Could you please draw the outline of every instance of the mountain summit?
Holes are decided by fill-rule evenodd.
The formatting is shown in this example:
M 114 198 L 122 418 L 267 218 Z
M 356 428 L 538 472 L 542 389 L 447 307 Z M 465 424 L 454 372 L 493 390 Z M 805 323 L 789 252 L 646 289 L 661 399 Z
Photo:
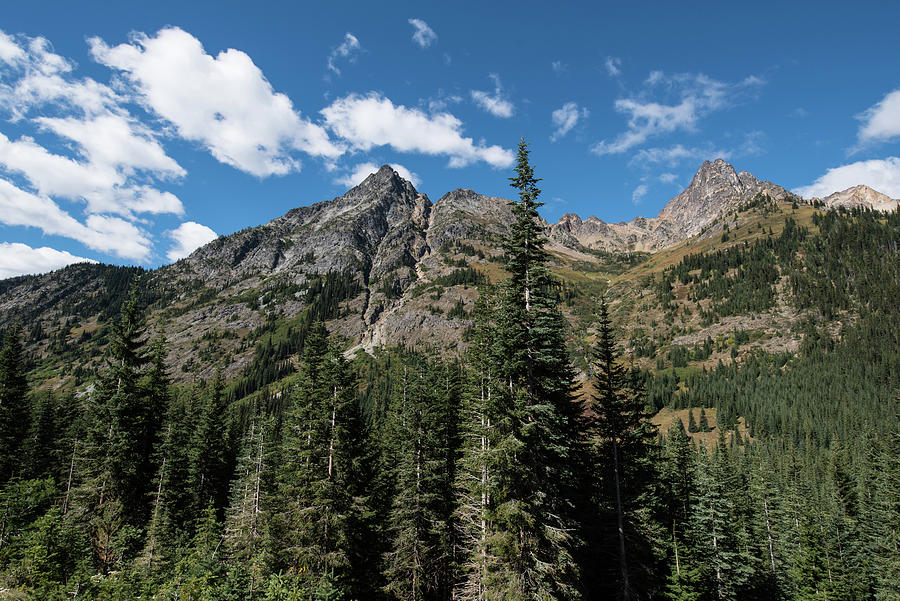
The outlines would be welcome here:
M 891 198 L 865 185 L 858 185 L 839 192 L 834 193 L 822 199 L 816 198 L 812 200 L 820 200 L 827 208 L 837 208 L 842 207 L 850 209 L 859 208 L 877 211 L 896 211 L 900 205 L 900 201 Z
M 629 222 L 609 224 L 595 217 L 582 220 L 577 216 L 568 213 L 556 224 L 551 227 L 551 237 L 563 244 L 578 244 L 589 249 L 599 249 L 621 251 L 637 250 L 652 251 L 672 246 L 700 233 L 731 210 L 761 193 L 767 194 L 775 200 L 794 199 L 794 195 L 781 187 L 766 181 L 761 181 L 747 171 L 737 172 L 733 166 L 720 158 L 713 161 L 704 161 L 688 187 L 669 201 L 656 218 L 636 218 Z

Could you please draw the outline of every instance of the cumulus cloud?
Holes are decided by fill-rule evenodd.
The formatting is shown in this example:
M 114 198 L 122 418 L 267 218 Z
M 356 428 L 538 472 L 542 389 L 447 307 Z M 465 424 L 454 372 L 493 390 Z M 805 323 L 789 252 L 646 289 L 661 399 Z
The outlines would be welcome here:
M 215 58 L 206 52 L 198 39 L 178 28 L 165 28 L 154 37 L 136 33 L 131 42 L 111 47 L 97 37 L 89 40 L 92 54 L 98 62 L 122 72 L 144 106 L 172 124 L 181 138 L 202 144 L 218 161 L 259 177 L 285 174 L 299 169 L 300 165 L 292 151 L 300 151 L 315 156 L 335 158 L 343 151 L 331 141 L 323 128 L 301 117 L 285 94 L 275 92 L 262 72 L 244 52 L 233 49 L 222 51 Z
M 345 175 L 334 180 L 335 183 L 350 188 L 359 184 L 363 181 L 370 175 L 378 171 L 379 166 L 372 162 L 366 162 L 355 166 L 350 172 Z M 415 186 L 419 186 L 421 181 L 418 175 L 409 171 L 404 165 L 393 163 L 389 166 L 403 178 L 409 181 Z
M 858 140 L 861 145 L 887 141 L 900 136 L 900 88 L 886 95 L 880 102 L 863 112 L 858 118 L 863 122 L 858 133 Z
M 438 36 L 428 24 L 423 20 L 416 18 L 411 18 L 407 21 L 412 25 L 415 30 L 412 37 L 413 41 L 422 48 L 426 48 L 436 41 Z
M 0 32 L 0 58 L 7 66 L 4 81 L 0 86 L 0 110 L 24 129 L 30 128 L 69 150 L 68 155 L 56 154 L 27 134 L 13 140 L 0 133 L 0 223 L 38 228 L 47 234 L 64 236 L 77 240 L 92 249 L 139 261 L 150 257 L 150 241 L 145 231 L 133 223 L 142 214 L 183 213 L 184 207 L 176 195 L 158 188 L 157 184 L 182 178 L 187 172 L 163 150 L 156 133 L 136 119 L 127 109 L 128 95 L 92 79 L 76 77 L 74 63 L 53 52 L 49 41 L 40 37 L 10 36 Z M 57 200 L 66 200 L 82 205 L 87 216 L 82 222 L 57 204 Z
M 552 61 L 551 66 L 552 70 L 558 75 L 562 75 L 564 73 L 568 70 L 568 65 L 560 61 Z
M 744 94 L 764 84 L 762 79 L 752 76 L 734 84 L 718 81 L 701 74 L 683 74 L 667 75 L 661 71 L 653 71 L 645 82 L 646 91 L 638 97 L 616 99 L 614 109 L 628 117 L 627 130 L 611 140 L 602 140 L 591 147 L 592 152 L 599 155 L 624 153 L 654 137 L 680 130 L 691 131 L 695 129 L 700 118 L 712 112 L 726 108 L 734 102 L 739 94 Z M 649 99 L 658 87 L 662 94 L 675 98 L 675 102 L 660 102 Z
M 355 61 L 355 56 L 361 49 L 361 45 L 358 39 L 351 33 L 347 31 L 340 45 L 333 49 L 329 55 L 327 61 L 327 69 L 338 75 L 342 74 L 337 65 L 338 60 L 346 60 L 351 63 Z
M 191 221 L 183 223 L 177 228 L 166 233 L 175 242 L 167 253 L 167 258 L 173 262 L 188 256 L 195 250 L 201 246 L 217 238 L 218 234 L 210 228 L 201 224 Z
M 513 161 L 513 152 L 496 145 L 488 146 L 482 141 L 475 143 L 473 139 L 462 135 L 463 123 L 450 113 L 427 114 L 421 110 L 393 104 L 391 100 L 375 93 L 364 96 L 353 94 L 339 99 L 321 111 L 328 128 L 338 136 L 344 139 L 355 149 L 365 151 L 377 146 L 389 146 L 400 152 L 418 152 L 423 154 L 448 156 L 450 167 L 462 167 L 477 161 L 483 161 L 497 168 L 509 167 Z
M 621 58 L 616 57 L 607 56 L 604 63 L 608 74 L 612 77 L 618 77 L 621 73 Z
M 501 82 L 499 77 L 495 72 L 488 75 L 494 83 L 495 87 L 493 94 L 484 91 L 474 90 L 471 91 L 471 96 L 474 102 L 482 109 L 496 117 L 503 118 L 508 118 L 512 116 L 514 112 L 514 105 L 508 100 L 504 98 Z
M 25 244 L 0 242 L 0 280 L 21 275 L 46 273 L 76 263 L 96 263 L 96 261 L 86 258 L 73 255 L 66 251 L 61 251 L 47 247 L 33 248 Z
M 25 226 L 38 228 L 46 234 L 64 236 L 78 241 L 95 250 L 113 254 L 123 258 L 144 261 L 149 257 L 151 250 L 150 241 L 145 232 L 133 224 L 118 217 L 99 215 L 90 215 L 83 224 L 63 210 L 49 197 L 28 192 L 17 187 L 4 179 L 0 179 L 0 223 L 12 226 Z
M 831 194 L 862 184 L 866 185 L 894 199 L 900 199 L 900 158 L 894 157 L 888 157 L 884 159 L 880 159 L 857 162 L 829 169 L 824 174 L 809 185 L 796 188 L 794 192 L 806 198 L 818 197 L 823 198 Z
M 641 203 L 643 199 L 646 195 L 649 190 L 649 186 L 646 184 L 639 184 L 634 190 L 632 194 L 632 202 L 636 205 Z
M 47 39 L 20 36 L 18 40 L 4 34 L 2 45 L 11 45 L 18 49 L 9 83 L 0 86 L 0 105 L 14 121 L 27 120 L 38 131 L 49 133 L 72 143 L 75 158 L 54 154 L 25 135 L 13 142 L 0 133 L 0 167 L 8 173 L 21 174 L 38 193 L 85 201 L 88 213 L 108 212 L 130 217 L 135 213 L 181 213 L 183 208 L 178 197 L 148 185 L 148 179 L 170 180 L 182 177 L 187 173 L 176 161 L 167 155 L 152 131 L 133 118 L 122 105 L 124 99 L 110 88 L 89 78 L 78 80 L 72 74 L 73 66 L 69 61 L 51 51 Z M 47 108 L 54 110 L 58 116 L 32 115 Z
M 551 137 L 551 141 L 555 141 L 563 137 L 576 126 L 579 120 L 586 119 L 589 115 L 589 111 L 585 108 L 581 108 L 574 102 L 568 102 L 560 108 L 553 111 L 551 116 L 555 131 Z

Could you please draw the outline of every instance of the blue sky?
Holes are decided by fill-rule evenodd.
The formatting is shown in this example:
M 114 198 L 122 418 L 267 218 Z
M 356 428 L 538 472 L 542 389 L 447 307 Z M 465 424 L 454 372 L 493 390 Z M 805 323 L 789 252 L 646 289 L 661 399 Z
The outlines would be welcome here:
M 339 196 L 376 166 L 391 164 L 434 201 L 457 186 L 506 197 L 513 153 L 520 136 L 531 142 L 533 163 L 543 182 L 544 217 L 553 222 L 567 212 L 615 221 L 653 215 L 688 183 L 702 160 L 723 157 L 741 169 L 809 196 L 822 196 L 863 182 L 897 199 L 900 195 L 900 58 L 896 37 L 900 4 L 883 2 L 708 3 L 704 2 L 565 3 L 552 7 L 546 2 L 415 3 L 329 2 L 162 2 L 17 2 L 4 7 L 0 27 L 0 277 L 47 271 L 81 259 L 155 267 L 184 256 L 204 241 L 276 218 L 291 208 Z

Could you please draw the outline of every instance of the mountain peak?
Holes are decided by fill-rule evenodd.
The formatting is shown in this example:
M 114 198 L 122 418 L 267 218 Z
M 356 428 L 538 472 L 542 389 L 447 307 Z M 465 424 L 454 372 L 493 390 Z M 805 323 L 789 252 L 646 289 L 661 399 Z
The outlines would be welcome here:
M 366 204 L 385 199 L 404 199 L 415 198 L 420 195 L 411 182 L 405 179 L 389 165 L 384 165 L 376 171 L 367 176 L 363 181 L 349 190 L 340 198 L 341 202 L 354 204 L 362 202 Z
M 851 208 L 860 208 L 878 211 L 894 211 L 900 206 L 900 202 L 866 185 L 858 185 L 842 191 L 834 193 L 822 199 L 823 203 L 830 208 L 840 207 Z
M 681 236 L 688 237 L 695 235 L 720 216 L 738 204 L 751 198 L 760 193 L 765 193 L 777 199 L 784 198 L 790 195 L 786 190 L 768 182 L 762 182 L 750 173 L 746 171 L 737 172 L 733 166 L 721 158 L 711 161 L 704 161 L 698 170 L 689 186 L 666 205 L 659 213 L 659 218 L 672 222 L 681 230 Z

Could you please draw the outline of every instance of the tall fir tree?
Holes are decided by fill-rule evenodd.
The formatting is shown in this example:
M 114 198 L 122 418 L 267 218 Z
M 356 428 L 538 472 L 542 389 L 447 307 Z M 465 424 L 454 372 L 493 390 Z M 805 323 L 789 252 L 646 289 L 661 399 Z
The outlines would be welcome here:
M 601 531 L 600 551 L 615 557 L 617 568 L 611 581 L 617 583 L 615 593 L 618 599 L 636 599 L 647 595 L 655 568 L 653 531 L 656 525 L 650 513 L 654 505 L 652 483 L 658 478 L 652 463 L 656 434 L 644 407 L 643 392 L 638 382 L 627 371 L 620 358 L 605 298 L 601 298 L 598 310 L 597 339 L 594 350 L 594 394 L 589 402 L 591 431 L 595 438 L 594 452 L 599 466 L 597 500 Z M 596 566 L 595 570 L 602 573 L 602 566 Z
M 485 547 L 480 552 L 495 559 L 462 558 L 464 589 L 485 599 L 572 599 L 580 597 L 578 568 L 573 555 L 580 542 L 573 516 L 573 501 L 582 453 L 579 406 L 573 401 L 573 375 L 565 344 L 565 322 L 557 306 L 557 291 L 548 270 L 543 227 L 538 213 L 540 188 L 530 163 L 528 145 L 523 140 L 519 143 L 515 172 L 510 185 L 519 191 L 519 200 L 510 204 L 514 219 L 505 246 L 508 279 L 501 285 L 491 326 L 494 330 L 491 377 L 495 379 L 484 419 L 489 425 L 494 457 L 489 471 L 492 484 L 468 483 L 482 491 L 491 490 L 486 516 L 490 530 L 484 533 Z M 467 423 L 468 434 L 485 431 L 481 421 Z M 487 570 L 483 577 L 468 571 L 478 565 Z M 473 499 L 475 492 L 469 488 L 463 495 Z M 476 453 L 478 448 L 468 447 L 468 453 Z
M 273 570 L 295 570 L 316 579 L 331 573 L 338 587 L 349 589 L 355 584 L 354 576 L 364 568 L 353 561 L 358 555 L 358 546 L 362 544 L 360 531 L 367 511 L 362 469 L 364 429 L 355 394 L 355 380 L 339 349 L 328 341 L 323 324 L 315 324 L 307 339 L 302 361 L 300 377 L 283 429 L 280 465 L 274 475 L 275 490 L 269 532 Z
M 219 512 L 227 503 L 228 483 L 230 479 L 227 432 L 227 400 L 224 393 L 224 380 L 221 370 L 217 370 L 212 382 L 207 385 L 199 400 L 195 431 L 191 446 L 192 479 L 196 496 L 195 503 L 195 514 L 199 518 L 210 504 Z
M 409 353 L 404 359 L 398 379 L 397 396 L 391 404 L 387 450 L 393 467 L 394 497 L 388 521 L 388 528 L 392 543 L 385 562 L 386 591 L 393 599 L 413 601 L 449 599 L 452 581 L 453 532 L 451 524 L 452 506 L 451 502 L 455 457 L 457 412 L 454 386 L 443 362 L 433 361 L 417 353 Z

